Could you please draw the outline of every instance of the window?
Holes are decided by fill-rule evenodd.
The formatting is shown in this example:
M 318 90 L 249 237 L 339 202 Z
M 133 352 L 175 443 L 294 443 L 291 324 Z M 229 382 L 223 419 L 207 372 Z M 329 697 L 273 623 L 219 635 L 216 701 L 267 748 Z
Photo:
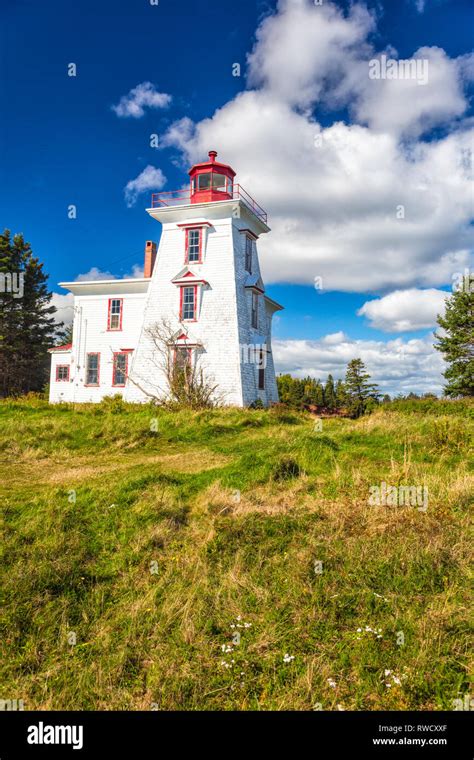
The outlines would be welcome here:
M 263 352 L 261 349 L 259 354 L 258 373 L 258 390 L 265 390 L 265 365 Z
M 117 331 L 122 329 L 122 313 L 123 299 L 109 299 L 108 322 L 108 331 Z
M 95 386 L 99 385 L 99 365 L 100 353 L 88 353 L 86 361 L 86 385 L 91 386 Z
M 217 174 L 213 173 L 212 178 L 212 183 L 213 189 L 218 191 L 225 192 L 226 190 L 226 182 L 227 178 L 225 175 Z
M 251 274 L 252 270 L 252 249 L 253 243 L 252 239 L 248 236 L 246 236 L 245 241 L 245 270 Z
M 175 348 L 174 360 L 175 370 L 184 370 L 190 367 L 191 361 L 191 349 L 186 347 L 179 346 Z
M 211 176 L 213 176 L 209 173 L 204 173 L 206 174 L 200 174 L 197 176 L 198 186 L 198 190 L 205 190 L 210 189 L 211 185 Z
M 56 381 L 60 382 L 65 381 L 69 381 L 69 377 L 70 367 L 67 365 L 57 365 L 56 370 Z
M 196 304 L 197 286 L 185 286 L 181 288 L 181 320 L 195 320 L 196 316 Z
M 186 263 L 201 263 L 201 249 L 202 229 L 200 228 L 186 230 Z
M 128 364 L 128 353 L 121 353 L 114 353 L 113 360 L 113 375 L 112 386 L 125 386 L 127 376 Z
M 228 194 L 233 195 L 233 182 L 232 178 L 228 177 L 227 180 L 227 193 L 230 193 Z
M 252 301 L 251 322 L 251 326 L 256 329 L 258 325 L 258 294 L 252 290 Z

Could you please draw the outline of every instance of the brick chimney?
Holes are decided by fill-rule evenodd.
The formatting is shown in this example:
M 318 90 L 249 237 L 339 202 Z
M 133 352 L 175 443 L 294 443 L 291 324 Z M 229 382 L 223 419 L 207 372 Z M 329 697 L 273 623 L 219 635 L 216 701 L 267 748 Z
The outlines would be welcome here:
M 155 263 L 157 252 L 157 244 L 151 241 L 147 241 L 145 246 L 144 265 L 144 278 L 150 278 L 152 275 Z

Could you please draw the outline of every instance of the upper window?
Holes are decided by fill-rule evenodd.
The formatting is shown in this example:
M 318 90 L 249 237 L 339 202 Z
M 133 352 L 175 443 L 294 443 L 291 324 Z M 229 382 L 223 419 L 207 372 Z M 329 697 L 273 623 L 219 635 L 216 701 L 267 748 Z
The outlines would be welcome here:
M 125 386 L 127 374 L 128 364 L 128 353 L 124 352 L 114 353 L 113 362 L 113 377 L 112 386 Z
M 246 236 L 245 241 L 245 270 L 251 274 L 252 270 L 252 249 L 253 243 L 252 239 L 248 236 Z
M 196 313 L 196 304 L 197 286 L 185 286 L 181 288 L 181 320 L 194 320 Z
M 199 174 L 197 176 L 197 190 L 210 190 L 211 188 L 216 191 L 232 193 L 232 180 L 225 175 L 212 172 Z M 194 192 L 196 188 L 193 178 L 192 185 L 192 192 Z
M 69 381 L 69 377 L 70 367 L 67 365 L 57 365 L 56 370 L 56 381 Z
M 251 322 L 251 326 L 256 329 L 258 325 L 258 294 L 252 290 L 252 303 Z
M 226 175 L 216 174 L 214 173 L 212 176 L 212 183 L 213 189 L 219 191 L 226 192 L 226 182 L 227 178 Z
M 197 175 L 197 190 L 205 190 L 211 188 L 211 177 L 212 177 L 211 173 L 206 173 Z
M 109 299 L 108 322 L 108 330 L 113 331 L 122 329 L 122 319 L 123 303 L 123 299 Z
M 99 385 L 99 353 L 88 353 L 86 361 L 86 385 Z
M 200 228 L 186 230 L 186 263 L 199 263 L 201 260 L 201 251 L 202 229 Z

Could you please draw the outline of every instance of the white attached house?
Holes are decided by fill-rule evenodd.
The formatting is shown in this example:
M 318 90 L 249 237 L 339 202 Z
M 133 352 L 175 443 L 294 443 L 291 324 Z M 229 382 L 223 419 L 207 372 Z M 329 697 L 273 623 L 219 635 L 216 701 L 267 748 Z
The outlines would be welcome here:
M 278 397 L 271 345 L 271 328 L 273 313 L 284 308 L 266 295 L 258 261 L 257 244 L 260 235 L 269 232 L 266 212 L 234 181 L 235 173 L 231 167 L 216 161 L 217 152 L 210 151 L 208 161 L 193 166 L 190 171 L 190 186 L 184 190 L 154 194 L 148 213 L 163 225 L 159 248 L 151 241 L 146 242 L 144 278 L 65 282 L 59 284 L 74 294 L 74 320 L 72 344 L 51 349 L 50 401 L 99 402 L 104 396 L 120 394 L 128 401 L 144 402 L 155 396 L 165 397 L 168 392 L 166 373 L 161 367 L 152 337 L 155 325 L 172 325 L 172 338 L 166 342 L 172 360 L 181 364 L 197 364 L 208 381 L 216 386 L 216 395 L 227 405 L 246 406 L 259 399 L 266 405 L 278 401 Z

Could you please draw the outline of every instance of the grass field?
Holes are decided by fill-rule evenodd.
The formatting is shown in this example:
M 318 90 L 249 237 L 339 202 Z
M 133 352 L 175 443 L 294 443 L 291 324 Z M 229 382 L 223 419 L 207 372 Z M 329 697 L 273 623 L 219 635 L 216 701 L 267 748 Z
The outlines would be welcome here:
M 25 709 L 304 710 L 452 709 L 452 700 L 469 694 L 469 516 L 474 480 L 469 465 L 474 405 L 467 402 L 400 403 L 360 420 L 326 419 L 320 432 L 310 417 L 282 410 L 165 411 L 111 402 L 97 406 L 49 406 L 40 400 L 0 402 L 0 442 L 2 527 L 2 648 L 1 699 L 24 699 Z M 426 512 L 414 506 L 369 506 L 369 488 L 381 484 L 426 486 L 430 497 Z

